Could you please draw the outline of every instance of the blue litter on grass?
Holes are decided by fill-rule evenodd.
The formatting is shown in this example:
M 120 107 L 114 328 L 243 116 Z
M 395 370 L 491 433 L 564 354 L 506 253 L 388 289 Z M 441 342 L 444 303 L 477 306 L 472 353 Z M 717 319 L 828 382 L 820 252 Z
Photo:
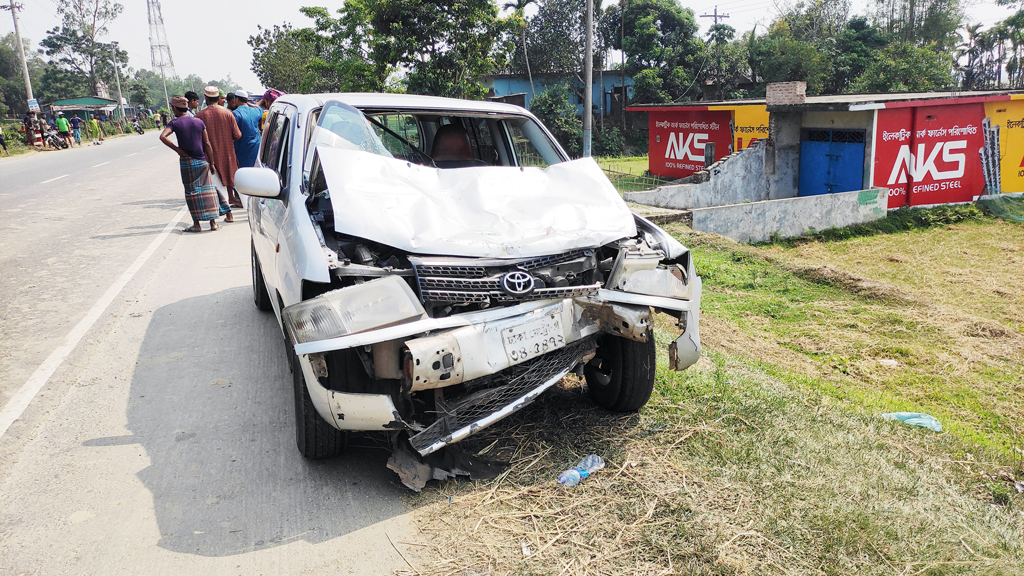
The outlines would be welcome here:
M 927 414 L 911 412 L 882 413 L 882 418 L 889 420 L 895 420 L 910 425 L 927 428 L 936 432 L 942 432 L 942 426 L 938 420 L 932 416 Z

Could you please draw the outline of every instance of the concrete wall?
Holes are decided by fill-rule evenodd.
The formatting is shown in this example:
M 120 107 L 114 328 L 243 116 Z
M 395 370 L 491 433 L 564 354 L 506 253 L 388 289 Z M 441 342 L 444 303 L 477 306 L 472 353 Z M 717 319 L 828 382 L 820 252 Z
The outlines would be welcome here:
M 803 128 L 842 129 L 865 130 L 865 156 L 863 164 L 864 172 L 862 185 L 865 189 L 871 186 L 870 178 L 871 172 L 871 155 L 874 126 L 874 111 L 843 111 L 839 112 L 804 112 L 802 124 Z
M 887 212 L 888 191 L 879 187 L 868 190 L 785 199 L 697 209 L 692 210 L 692 229 L 720 234 L 741 242 L 756 242 L 768 240 L 775 234 L 781 237 L 799 236 L 813 229 L 817 230 L 854 225 L 884 218 Z
M 802 113 L 783 113 L 771 112 L 770 117 L 770 137 L 772 144 L 765 151 L 765 173 L 767 182 L 768 198 L 773 200 L 796 197 L 799 181 L 799 165 Z
M 707 170 L 681 180 L 679 184 L 667 185 L 649 191 L 626 193 L 623 197 L 628 201 L 647 205 L 678 209 L 700 208 L 761 201 L 769 199 L 767 184 L 764 175 L 765 145 L 764 141 L 759 141 L 750 147 L 726 157 L 708 167 Z

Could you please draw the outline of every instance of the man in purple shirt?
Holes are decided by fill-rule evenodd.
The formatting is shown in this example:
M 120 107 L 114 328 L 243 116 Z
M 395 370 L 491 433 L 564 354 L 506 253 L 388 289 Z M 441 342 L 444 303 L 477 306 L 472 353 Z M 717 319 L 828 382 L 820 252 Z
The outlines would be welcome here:
M 216 170 L 206 159 L 213 156 L 205 125 L 200 119 L 188 116 L 188 100 L 181 96 L 176 96 L 170 101 L 175 117 L 165 127 L 161 133 L 160 140 L 179 155 L 182 180 L 185 190 L 186 203 L 193 219 L 193 226 L 182 230 L 185 232 L 198 232 L 202 230 L 200 223 L 204 220 L 210 221 L 210 231 L 219 229 L 215 219 L 223 213 L 218 201 L 218 196 L 211 177 Z M 172 143 L 168 137 L 173 132 L 178 144 Z

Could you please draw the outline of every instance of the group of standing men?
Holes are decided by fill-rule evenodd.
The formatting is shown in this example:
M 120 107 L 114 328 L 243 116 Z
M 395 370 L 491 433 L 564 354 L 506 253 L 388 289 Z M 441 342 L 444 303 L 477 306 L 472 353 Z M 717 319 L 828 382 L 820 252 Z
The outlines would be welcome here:
M 170 101 L 174 118 L 167 122 L 160 136 L 161 141 L 179 155 L 182 180 L 185 190 L 186 202 L 193 220 L 193 226 L 184 229 L 185 232 L 200 232 L 202 221 L 210 221 L 210 230 L 218 230 L 216 219 L 223 214 L 225 222 L 233 222 L 231 208 L 242 208 L 241 200 L 234 186 L 234 175 L 238 168 L 255 166 L 261 138 L 261 122 L 264 112 L 263 107 L 249 103 L 249 94 L 242 89 L 226 95 L 226 108 L 219 103 L 221 94 L 217 86 L 207 86 L 204 91 L 206 107 L 198 111 L 198 95 L 192 93 L 186 94 L 195 98 L 176 96 Z M 268 90 L 260 104 L 269 108 L 268 98 L 276 99 L 280 92 Z M 214 175 L 222 182 L 223 194 L 215 184 Z M 168 136 L 173 133 L 178 145 L 171 142 Z
M 53 127 L 58 133 L 59 137 L 71 147 L 77 144 L 81 147 L 81 136 L 83 127 L 87 130 L 87 136 L 91 135 L 93 144 L 99 144 L 103 139 L 102 129 L 95 118 L 90 118 L 87 122 L 76 116 L 67 119 L 63 112 L 58 112 L 53 122 Z M 48 125 L 46 119 L 37 117 L 37 112 L 29 111 L 23 119 L 23 123 L 27 145 L 31 146 L 48 147 L 46 141 L 43 137 Z

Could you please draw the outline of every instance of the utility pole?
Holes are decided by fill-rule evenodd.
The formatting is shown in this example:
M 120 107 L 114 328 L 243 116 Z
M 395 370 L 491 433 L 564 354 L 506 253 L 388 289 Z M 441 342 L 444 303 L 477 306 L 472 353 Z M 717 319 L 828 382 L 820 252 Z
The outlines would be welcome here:
M 625 82 L 625 72 L 626 56 L 624 43 L 625 13 L 625 4 L 626 0 L 620 0 L 620 14 L 621 36 L 620 40 L 621 54 L 621 61 L 620 72 L 622 100 L 620 110 L 621 129 L 625 132 L 625 118 L 626 100 L 627 92 Z
M 586 0 L 586 20 L 585 83 L 584 112 L 583 127 L 584 131 L 583 140 L 583 157 L 591 156 L 592 126 L 593 66 L 593 0 Z
M 115 77 L 117 82 L 118 96 L 118 105 L 120 110 L 122 122 L 126 122 L 126 118 L 124 108 L 119 75 L 116 51 L 119 42 L 115 41 L 111 43 L 113 62 L 115 70 Z
M 725 100 L 724 95 L 724 88 L 721 77 L 721 69 L 722 65 L 721 58 L 721 46 L 719 41 L 716 41 L 717 62 L 718 62 L 716 69 L 716 81 L 718 85 L 720 100 Z M 723 20 L 730 17 L 728 14 L 719 14 L 716 5 L 713 14 L 705 14 L 700 16 L 701 17 L 713 18 L 713 27 L 717 27 L 720 19 Z
M 17 15 L 17 10 L 23 9 L 21 4 L 15 4 L 14 0 L 10 0 L 10 6 L 0 6 L 0 9 L 9 9 L 12 14 L 14 24 L 15 36 L 21 60 L 26 92 L 26 97 L 29 104 L 35 100 L 33 93 L 25 54 L 22 39 L 20 35 L 19 23 Z

